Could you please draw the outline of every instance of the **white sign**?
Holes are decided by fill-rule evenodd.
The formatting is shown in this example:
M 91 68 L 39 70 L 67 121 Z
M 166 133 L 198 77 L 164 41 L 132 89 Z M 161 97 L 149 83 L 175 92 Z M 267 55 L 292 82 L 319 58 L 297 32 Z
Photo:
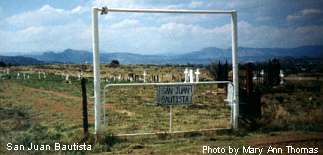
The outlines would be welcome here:
M 162 86 L 158 86 L 157 93 L 157 103 L 160 105 L 185 105 L 192 104 L 193 88 L 193 86 L 191 85 L 160 85 Z

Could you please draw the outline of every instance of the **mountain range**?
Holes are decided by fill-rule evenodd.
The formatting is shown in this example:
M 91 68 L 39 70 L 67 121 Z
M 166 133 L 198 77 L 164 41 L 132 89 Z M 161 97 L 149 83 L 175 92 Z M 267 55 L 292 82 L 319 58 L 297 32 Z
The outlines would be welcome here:
M 198 51 L 195 51 L 183 54 L 153 55 L 149 55 L 129 53 L 112 53 L 100 52 L 100 63 L 109 63 L 113 60 L 118 60 L 122 64 L 189 64 L 207 64 L 213 61 L 222 60 L 228 60 L 230 63 L 231 57 L 231 49 L 224 49 L 213 47 L 209 47 Z M 323 46 L 319 45 L 315 45 L 311 46 L 303 46 L 295 48 L 259 48 L 239 47 L 238 50 L 239 61 L 241 62 L 254 61 L 258 62 L 267 60 L 271 58 L 280 58 L 287 57 L 300 58 L 304 57 L 315 58 L 323 58 Z M 44 63 L 68 63 L 77 64 L 88 63 L 92 63 L 92 53 L 88 51 L 82 50 L 67 49 L 61 52 L 55 52 L 51 51 L 40 54 L 30 55 L 23 55 L 23 57 L 0 57 L 0 61 L 10 58 L 10 60 L 16 63 L 21 63 L 25 64 L 26 61 L 31 64 Z M 25 60 L 21 60 L 22 58 L 26 58 Z M 18 61 L 15 59 L 21 59 Z

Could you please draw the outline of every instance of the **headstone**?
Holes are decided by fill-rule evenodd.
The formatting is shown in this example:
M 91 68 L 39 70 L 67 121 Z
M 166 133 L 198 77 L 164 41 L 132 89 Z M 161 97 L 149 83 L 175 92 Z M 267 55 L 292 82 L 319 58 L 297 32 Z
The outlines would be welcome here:
M 24 72 L 23 74 L 23 78 L 25 81 L 26 77 L 26 74 Z
M 66 74 L 65 80 L 68 81 L 69 81 L 69 74 Z
M 193 83 L 194 82 L 193 69 L 190 69 L 189 72 L 189 77 L 190 83 Z
M 199 76 L 200 74 L 199 69 L 196 69 L 195 75 L 196 79 L 196 82 L 199 82 Z
M 28 73 L 27 78 L 28 79 L 30 79 L 30 75 Z
M 6 70 L 6 74 L 9 75 L 10 73 L 10 71 L 8 67 Z
M 82 74 L 78 73 L 78 80 L 81 80 L 81 75 Z
M 40 80 L 41 79 L 41 75 L 39 74 L 41 74 L 39 70 L 38 75 L 38 79 Z
M 17 73 L 17 79 L 21 78 L 20 77 L 20 73 Z
M 47 73 L 43 72 L 43 78 L 46 79 L 46 74 Z

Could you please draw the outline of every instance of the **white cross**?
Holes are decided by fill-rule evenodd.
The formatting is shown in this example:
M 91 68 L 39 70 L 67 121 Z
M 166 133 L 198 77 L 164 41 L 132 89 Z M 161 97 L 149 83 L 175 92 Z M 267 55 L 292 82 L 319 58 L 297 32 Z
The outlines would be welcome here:
M 283 70 L 280 70 L 280 75 L 281 79 L 280 77 L 280 83 L 281 85 L 284 84 L 284 75 Z
M 196 82 L 199 82 L 199 76 L 200 74 L 199 69 L 196 69 L 195 75 L 196 77 Z
M 146 70 L 144 70 L 143 77 L 144 84 L 146 81 L 146 74 L 147 76 Z
M 280 70 L 280 77 L 283 78 L 284 76 L 283 70 Z
M 185 68 L 184 75 L 185 80 L 184 83 L 188 82 L 188 72 L 189 74 L 188 68 Z
M 193 83 L 194 82 L 193 69 L 190 69 L 189 71 L 189 75 L 190 83 Z
M 262 77 L 264 74 L 264 70 L 262 69 L 260 73 Z

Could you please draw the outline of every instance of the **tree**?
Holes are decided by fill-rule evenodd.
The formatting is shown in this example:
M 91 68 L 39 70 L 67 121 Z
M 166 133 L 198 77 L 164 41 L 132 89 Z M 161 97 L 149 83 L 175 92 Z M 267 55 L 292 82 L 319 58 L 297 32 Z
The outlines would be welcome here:
M 228 63 L 226 60 L 225 64 L 221 64 L 221 61 L 218 61 L 218 63 L 214 62 L 213 62 L 207 66 L 207 68 L 211 74 L 214 78 L 214 80 L 221 81 L 225 81 L 229 80 L 228 75 L 230 68 Z
M 6 67 L 7 66 L 6 63 L 5 63 L 1 61 L 0 62 L 0 67 Z
M 118 67 L 120 64 L 118 60 L 112 60 L 110 64 L 110 67 Z

